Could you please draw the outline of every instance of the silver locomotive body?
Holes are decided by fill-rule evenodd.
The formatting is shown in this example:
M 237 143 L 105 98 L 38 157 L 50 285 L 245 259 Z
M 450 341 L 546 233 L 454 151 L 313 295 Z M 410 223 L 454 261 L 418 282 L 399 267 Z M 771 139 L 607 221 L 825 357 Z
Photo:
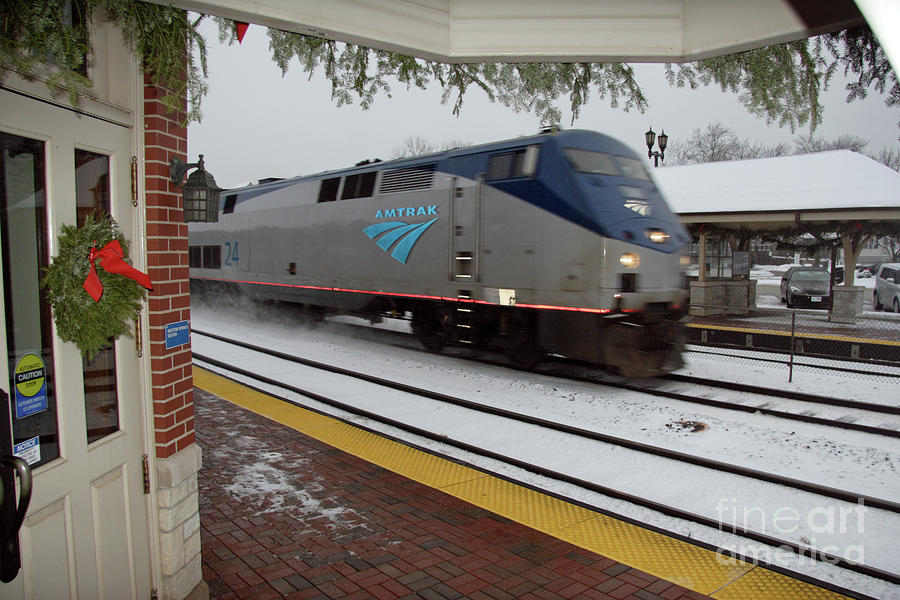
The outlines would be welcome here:
M 426 346 L 435 350 L 449 342 L 501 348 L 524 364 L 550 353 L 607 365 L 626 375 L 650 375 L 679 366 L 683 336 L 678 321 L 684 315 L 686 298 L 682 258 L 691 239 L 665 203 L 636 154 L 612 138 L 586 131 L 566 131 L 506 141 L 412 159 L 370 163 L 353 168 L 232 190 L 224 194 L 218 223 L 190 225 L 191 285 L 235 285 L 251 297 L 292 302 L 317 311 L 342 312 L 377 318 L 387 315 L 410 314 L 414 331 Z

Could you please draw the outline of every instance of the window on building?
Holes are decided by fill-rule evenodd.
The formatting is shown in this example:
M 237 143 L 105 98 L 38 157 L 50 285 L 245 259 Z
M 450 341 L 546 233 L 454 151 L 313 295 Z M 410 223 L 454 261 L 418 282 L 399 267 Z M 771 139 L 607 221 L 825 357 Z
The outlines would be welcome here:
M 102 349 L 90 360 L 82 356 L 84 397 L 87 441 L 91 443 L 101 439 L 119 430 L 119 419 L 115 344 L 111 343 Z M 110 161 L 107 155 L 75 149 L 75 180 L 77 223 L 79 227 L 83 226 L 88 214 L 110 211 L 110 192 L 109 177 Z
M 49 265 L 45 182 L 46 172 L 45 143 L 40 141 L 0 132 L 0 246 L 5 314 L 6 350 L 9 376 L 9 407 L 12 429 L 12 444 L 25 444 L 39 449 L 38 460 L 30 465 L 35 468 L 60 457 L 55 388 L 55 367 L 50 306 L 39 284 L 41 271 Z

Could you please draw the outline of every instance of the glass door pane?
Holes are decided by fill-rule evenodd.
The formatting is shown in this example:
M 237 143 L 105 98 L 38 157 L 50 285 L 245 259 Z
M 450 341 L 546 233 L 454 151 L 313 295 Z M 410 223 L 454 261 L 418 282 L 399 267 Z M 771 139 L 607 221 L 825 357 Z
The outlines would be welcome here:
M 43 142 L 0 132 L 0 245 L 2 249 L 3 279 L 8 360 L 10 377 L 10 410 L 12 417 L 14 451 L 34 468 L 59 457 L 59 446 L 54 378 L 54 364 L 50 307 L 39 285 L 42 269 L 49 265 L 46 214 L 45 179 L 45 151 Z
M 84 379 L 84 396 L 88 444 L 119 430 L 119 411 L 117 386 L 115 345 L 112 343 L 100 351 L 91 361 L 82 356 Z M 89 215 L 101 212 L 110 212 L 109 156 L 77 149 L 75 151 L 76 205 L 77 225 L 81 228 Z

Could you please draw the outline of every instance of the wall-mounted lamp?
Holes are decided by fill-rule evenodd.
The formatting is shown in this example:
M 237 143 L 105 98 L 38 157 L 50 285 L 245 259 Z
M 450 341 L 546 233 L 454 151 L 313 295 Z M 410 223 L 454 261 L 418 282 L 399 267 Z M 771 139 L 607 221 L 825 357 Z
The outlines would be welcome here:
M 175 185 L 180 186 L 186 172 L 194 167 L 198 170 L 190 174 L 182 187 L 183 193 L 184 222 L 218 222 L 220 188 L 218 187 L 212 174 L 205 170 L 203 155 L 200 153 L 198 163 L 185 163 L 177 156 L 170 161 L 170 179 Z
M 659 160 L 664 160 L 664 152 L 666 148 L 668 136 L 662 131 L 658 137 L 658 143 L 659 151 L 653 151 L 653 146 L 657 138 L 656 134 L 651 127 L 645 134 L 645 139 L 648 149 L 648 158 L 654 158 L 654 167 L 658 167 Z

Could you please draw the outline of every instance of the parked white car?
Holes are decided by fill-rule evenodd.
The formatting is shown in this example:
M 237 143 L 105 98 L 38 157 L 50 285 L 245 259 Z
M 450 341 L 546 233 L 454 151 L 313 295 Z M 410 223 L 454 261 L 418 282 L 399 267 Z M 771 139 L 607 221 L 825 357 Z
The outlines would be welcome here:
M 900 313 L 900 263 L 886 263 L 881 266 L 876 277 L 873 301 L 876 310 L 889 309 L 896 313 Z

